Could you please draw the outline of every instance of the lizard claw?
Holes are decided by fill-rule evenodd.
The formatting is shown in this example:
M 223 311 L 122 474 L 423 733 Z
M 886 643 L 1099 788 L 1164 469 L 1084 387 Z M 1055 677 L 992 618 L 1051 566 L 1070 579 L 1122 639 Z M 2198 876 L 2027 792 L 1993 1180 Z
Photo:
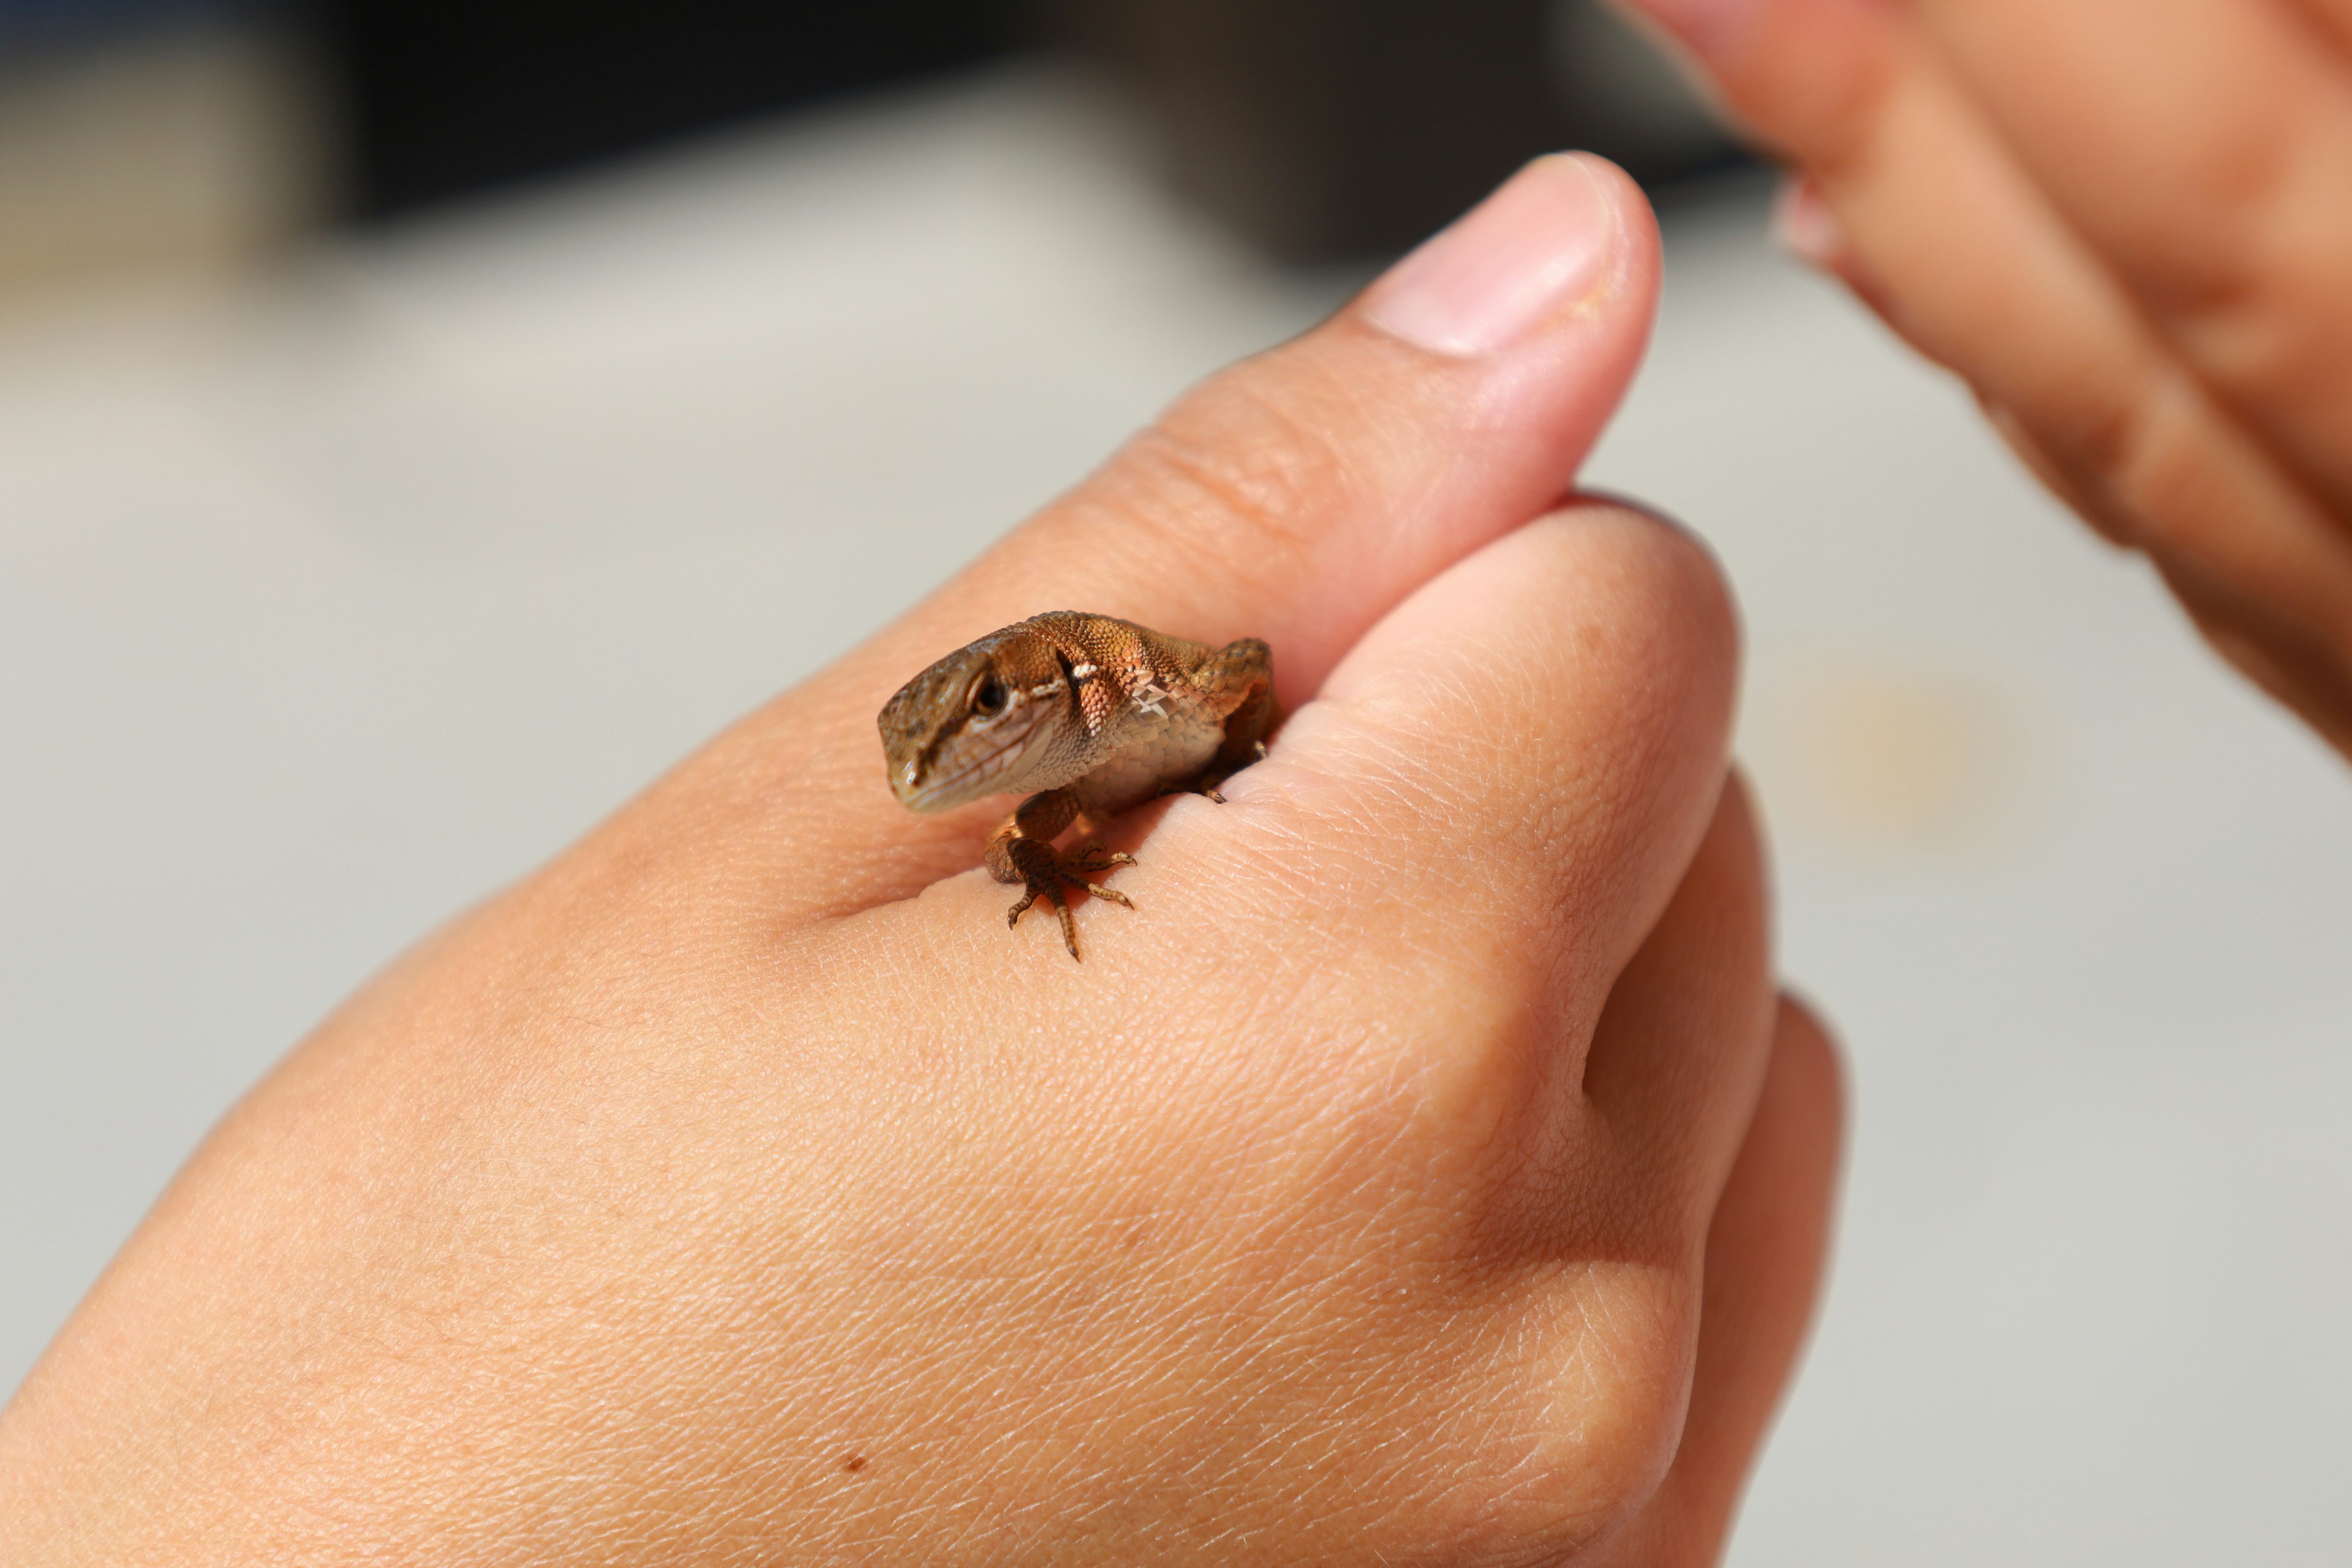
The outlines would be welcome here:
M 1042 896 L 1052 908 L 1058 919 L 1066 948 L 1074 961 L 1081 961 L 1072 910 L 1057 888 L 1051 886 L 1034 887 L 1008 911 L 1008 926 L 1016 927 L 1021 917 Z M 1085 887 L 1087 890 L 1131 909 L 1134 905 L 1121 895 L 1082 883 L 1072 883 L 1073 887 Z
M 1062 858 L 1061 869 L 1073 874 L 1097 874 L 1118 867 L 1139 864 L 1129 854 L 1108 852 L 1101 844 L 1089 842 Z
M 1171 793 L 1189 793 L 1200 795 L 1215 804 L 1227 804 L 1226 798 L 1217 786 L 1248 763 L 1243 763 L 1232 767 L 1203 775 L 1190 785 L 1181 786 Z M 1264 741 L 1254 743 L 1252 761 L 1262 761 L 1267 756 L 1267 749 Z
M 1067 857 L 1033 840 L 1019 860 L 1027 885 L 1024 896 L 1008 910 L 1007 926 L 1016 928 L 1021 918 L 1042 898 L 1053 908 L 1061 928 L 1066 947 L 1074 960 L 1081 960 L 1073 916 L 1066 894 L 1079 890 L 1131 910 L 1137 907 L 1127 895 L 1086 879 L 1115 867 L 1138 863 L 1131 856 L 1106 851 L 1100 844 L 1088 844 Z
M 1008 926 L 1016 928 L 1021 917 L 1043 896 L 1059 919 L 1066 947 L 1074 960 L 1080 960 L 1073 916 L 1066 903 L 1055 887 L 1033 885 L 1030 889 L 1008 912 Z

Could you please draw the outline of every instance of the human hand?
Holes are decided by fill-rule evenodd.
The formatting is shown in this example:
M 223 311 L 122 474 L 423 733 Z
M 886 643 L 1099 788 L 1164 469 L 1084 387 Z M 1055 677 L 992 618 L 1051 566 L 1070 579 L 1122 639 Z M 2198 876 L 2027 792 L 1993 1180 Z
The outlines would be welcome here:
M 1732 612 L 1706 554 L 1680 531 L 1620 506 L 1559 500 L 1638 359 L 1656 288 L 1655 237 L 1636 191 L 1604 164 L 1549 159 L 1324 328 L 1215 379 L 899 624 L 728 732 L 541 872 L 436 935 L 362 991 L 236 1109 L 178 1179 L 0 1420 L 0 1559 L 13 1563 L 1685 1563 L 1712 1557 L 1800 1337 L 1820 1268 L 1839 1111 L 1830 1049 L 1770 980 L 1761 853 L 1725 755 L 1735 680 Z M 1294 719 L 1220 806 L 1186 797 L 1128 824 L 1135 912 L 1082 907 L 1087 961 L 1073 965 L 1049 926 L 1005 930 L 1006 890 L 972 868 L 998 806 L 917 818 L 886 787 L 873 715 L 901 680 L 980 632 L 1061 605 L 1104 611 L 1202 639 L 1268 637 Z
M 1688 43 L 1731 110 L 1802 174 L 1783 207 L 1783 228 L 1798 247 L 1843 278 L 1914 345 L 1967 379 L 2006 438 L 2062 498 L 2110 539 L 2146 551 L 2212 644 L 2352 756 L 2352 0 L 1631 0 Z

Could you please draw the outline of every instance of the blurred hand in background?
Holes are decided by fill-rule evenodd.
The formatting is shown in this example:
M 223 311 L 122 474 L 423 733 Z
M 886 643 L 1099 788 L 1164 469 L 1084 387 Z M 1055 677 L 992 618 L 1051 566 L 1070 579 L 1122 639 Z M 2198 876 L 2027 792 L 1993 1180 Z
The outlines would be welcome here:
M 1596 160 L 1543 159 L 1321 329 L 1208 382 L 1090 479 L 870 644 L 740 723 L 543 871 L 435 937 L 370 985 L 244 1101 L 201 1151 L 41 1362 L 0 1424 L 0 1557 L 11 1563 L 427 1562 L 1703 1563 L 1717 1553 L 1818 1289 L 1840 1120 L 1836 1066 L 1817 1026 L 1775 994 L 1759 841 L 1727 760 L 1737 663 L 1730 600 L 1706 552 L 1675 528 L 1621 506 L 1563 499 L 1640 359 L 1658 288 L 1657 235 L 1633 184 Z M 915 818 L 885 786 L 873 716 L 907 677 L 980 633 L 1059 605 L 1118 614 L 1197 638 L 1267 637 L 1293 720 L 1220 806 L 1189 797 L 1128 826 L 1137 912 L 1081 908 L 1087 961 L 1073 966 L 1049 924 L 1005 930 L 1007 890 L 971 868 L 999 806 Z
M 1794 247 L 1843 279 L 1915 346 L 1967 379 L 2011 447 L 2095 528 L 2150 557 L 2208 638 L 2239 667 L 2352 755 L 2352 0 L 1636 0 L 1686 44 L 1733 113 L 1796 170 L 1782 224 Z

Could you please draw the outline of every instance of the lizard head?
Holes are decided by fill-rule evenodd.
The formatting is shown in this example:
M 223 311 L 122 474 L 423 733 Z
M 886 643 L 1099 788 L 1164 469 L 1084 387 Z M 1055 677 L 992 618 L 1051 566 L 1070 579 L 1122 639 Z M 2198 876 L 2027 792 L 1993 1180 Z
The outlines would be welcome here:
M 1070 693 L 1065 671 L 1050 643 L 1017 626 L 993 635 L 941 659 L 898 691 L 877 718 L 892 792 L 902 804 L 919 812 L 946 811 L 987 795 L 1022 790 L 1038 761 L 1067 736 Z

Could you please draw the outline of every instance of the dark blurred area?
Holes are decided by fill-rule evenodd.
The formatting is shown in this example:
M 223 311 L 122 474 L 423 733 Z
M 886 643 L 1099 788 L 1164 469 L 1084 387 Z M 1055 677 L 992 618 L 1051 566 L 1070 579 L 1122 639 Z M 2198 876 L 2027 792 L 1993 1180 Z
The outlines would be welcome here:
M 1581 147 L 1613 158 L 1652 188 L 1723 166 L 1738 155 L 1654 50 L 1595 0 L 1067 0 L 1052 13 L 1057 35 L 1108 63 L 1150 103 L 1162 130 L 1171 174 L 1185 193 L 1285 259 L 1318 260 L 1398 251 L 1452 218 L 1527 158 L 1546 151 Z
M 751 121 L 1037 50 L 1083 57 L 1146 111 L 1167 177 L 1194 203 L 1279 258 L 1313 261 L 1391 253 L 1440 225 L 1529 154 L 1567 145 L 1612 155 L 1655 188 L 1738 157 L 1660 58 L 1596 0 L 923 0 L 872 6 L 742 0 L 0 0 L 0 282 L 152 261 L 236 262 L 322 225 L 383 223 L 495 195 Z
M 232 14 L 236 7 L 220 0 L 0 0 L 0 58 L 16 63 L 26 53 L 61 47 L 101 38 L 110 33 L 188 18 L 221 18 Z
M 348 129 L 351 211 L 366 217 L 394 214 L 630 152 L 667 139 L 1033 47 L 1076 47 L 1136 88 L 1160 119 L 1173 174 L 1189 193 L 1278 254 L 1308 259 L 1397 248 L 1440 223 L 1533 153 L 1570 144 L 1600 149 L 1654 182 L 1720 161 L 1727 150 L 1635 42 L 1580 0 L 901 0 L 884 7 L 750 0 L 325 0 L 311 14 Z
M 634 153 L 652 145 L 865 89 L 903 82 L 1007 52 L 1024 37 L 1014 7 L 1002 0 L 898 0 L 876 5 L 753 0 L 313 0 L 304 13 L 346 135 L 347 212 L 362 219 L 394 216 Z

